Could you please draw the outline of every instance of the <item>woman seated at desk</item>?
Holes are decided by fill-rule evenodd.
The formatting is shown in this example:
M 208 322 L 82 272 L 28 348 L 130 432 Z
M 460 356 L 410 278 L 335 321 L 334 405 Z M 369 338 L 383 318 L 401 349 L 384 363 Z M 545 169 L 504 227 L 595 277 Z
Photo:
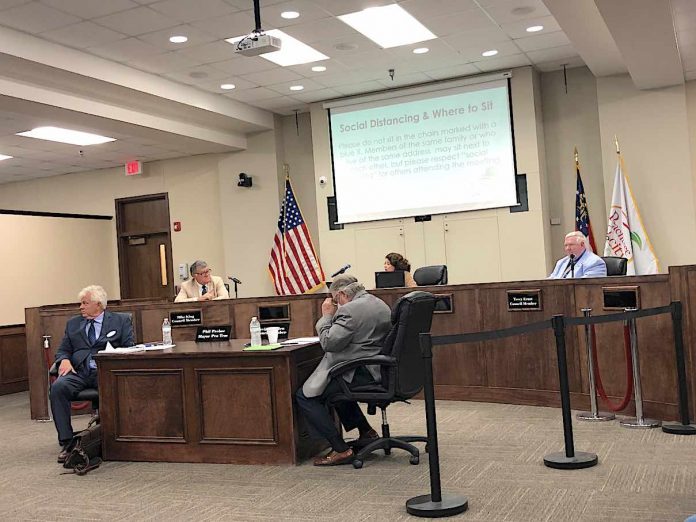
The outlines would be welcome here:
M 384 271 L 389 272 L 393 272 L 398 270 L 404 272 L 404 285 L 407 287 L 416 287 L 417 284 L 410 273 L 410 262 L 400 254 L 391 252 L 385 256 L 384 267 Z

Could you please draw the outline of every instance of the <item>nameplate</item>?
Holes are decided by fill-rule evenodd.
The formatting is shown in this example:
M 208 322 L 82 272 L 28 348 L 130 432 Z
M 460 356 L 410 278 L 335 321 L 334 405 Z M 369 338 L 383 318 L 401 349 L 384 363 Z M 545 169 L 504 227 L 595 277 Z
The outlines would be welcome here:
M 179 326 L 185 326 L 198 325 L 202 324 L 202 310 L 192 310 L 190 311 L 174 311 L 170 312 L 170 323 L 172 327 Z
M 633 308 L 640 309 L 640 288 L 637 286 L 619 286 L 615 287 L 602 287 L 603 299 L 603 310 L 623 310 L 627 308 Z
M 542 310 L 542 306 L 541 289 L 521 289 L 519 290 L 507 290 L 508 311 L 538 311 Z
M 230 338 L 231 327 L 227 325 L 220 326 L 212 326 L 198 327 L 195 342 L 209 342 L 228 341 Z

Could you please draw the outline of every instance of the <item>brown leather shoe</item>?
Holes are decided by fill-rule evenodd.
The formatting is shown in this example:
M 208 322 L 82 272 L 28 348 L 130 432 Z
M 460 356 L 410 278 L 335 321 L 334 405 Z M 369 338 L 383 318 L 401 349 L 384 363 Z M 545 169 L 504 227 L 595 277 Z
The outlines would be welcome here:
M 65 462 L 69 454 L 67 448 L 63 448 L 59 454 L 57 458 L 57 462 L 61 464 Z
M 313 461 L 314 466 L 332 466 L 337 465 L 348 464 L 352 462 L 354 458 L 353 450 L 349 448 L 346 452 L 338 452 L 332 451 L 324 457 L 318 457 Z
M 369 431 L 359 436 L 359 438 L 352 441 L 348 441 L 348 443 L 352 448 L 356 448 L 360 449 L 380 438 L 379 434 L 373 429 L 370 429 Z

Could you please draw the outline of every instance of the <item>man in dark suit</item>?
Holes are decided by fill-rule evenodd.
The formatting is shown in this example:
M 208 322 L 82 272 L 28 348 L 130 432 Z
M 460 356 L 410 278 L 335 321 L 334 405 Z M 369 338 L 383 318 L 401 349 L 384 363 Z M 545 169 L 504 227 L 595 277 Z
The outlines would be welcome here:
M 64 336 L 55 357 L 55 362 L 58 366 L 58 379 L 51 385 L 50 392 L 51 409 L 62 450 L 58 457 L 58 462 L 64 462 L 67 456 L 66 448 L 73 436 L 71 421 L 71 401 L 77 393 L 86 388 L 98 388 L 96 365 L 92 355 L 105 348 L 108 341 L 113 347 L 132 346 L 134 342 L 132 324 L 129 316 L 106 311 L 107 295 L 101 286 L 92 285 L 85 288 L 78 294 L 81 316 L 72 317 L 67 323 Z
M 350 463 L 353 459 L 353 451 L 339 433 L 328 410 L 327 403 L 332 397 L 341 392 L 340 382 L 330 380 L 328 373 L 337 364 L 355 359 L 379 355 L 383 341 L 390 329 L 391 310 L 388 305 L 378 298 L 366 292 L 364 286 L 352 275 L 340 275 L 334 279 L 330 289 L 333 298 L 327 298 L 322 305 L 322 317 L 315 325 L 325 354 L 319 365 L 296 394 L 297 404 L 314 431 L 328 440 L 332 448 L 330 453 L 315 460 L 313 465 L 324 466 Z M 362 441 L 379 437 L 372 428 L 356 402 L 342 402 L 334 405 L 346 432 L 358 428 Z M 342 378 L 355 385 L 362 385 L 377 381 L 380 377 L 379 367 L 375 365 L 349 372 Z

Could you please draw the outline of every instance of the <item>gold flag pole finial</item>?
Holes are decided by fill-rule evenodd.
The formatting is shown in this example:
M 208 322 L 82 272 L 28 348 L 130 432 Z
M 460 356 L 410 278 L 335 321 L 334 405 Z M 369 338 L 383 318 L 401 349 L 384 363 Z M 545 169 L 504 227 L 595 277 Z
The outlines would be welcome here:
M 286 179 L 289 179 L 289 164 L 285 163 L 283 165 L 283 171 Z
M 616 147 L 616 153 L 619 154 L 620 154 L 620 150 L 619 143 L 617 136 L 615 134 L 614 138 L 614 142 Z
M 574 147 L 574 159 L 576 167 L 578 167 L 579 161 L 578 151 L 577 147 Z

